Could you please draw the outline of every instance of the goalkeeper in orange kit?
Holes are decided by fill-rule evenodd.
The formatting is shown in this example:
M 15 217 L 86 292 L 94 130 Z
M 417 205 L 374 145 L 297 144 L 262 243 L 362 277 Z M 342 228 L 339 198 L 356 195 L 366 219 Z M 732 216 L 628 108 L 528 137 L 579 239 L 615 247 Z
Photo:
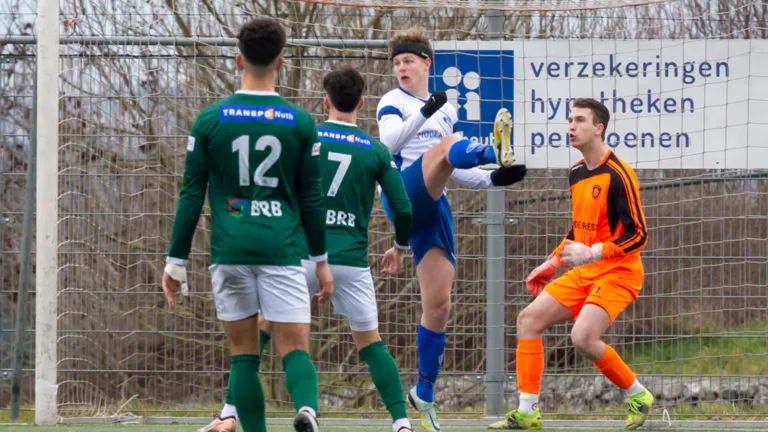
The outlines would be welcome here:
M 590 359 L 609 380 L 629 395 L 629 414 L 624 428 L 635 429 L 644 424 L 654 401 L 652 394 L 637 381 L 635 373 L 624 363 L 615 350 L 600 339 L 619 314 L 636 299 L 641 290 L 644 272 L 639 253 L 647 243 L 646 223 L 640 200 L 637 176 L 632 169 L 604 144 L 605 132 L 610 116 L 606 107 L 594 99 L 578 99 L 573 102 L 573 109 L 568 119 L 570 144 L 582 153 L 583 159 L 571 167 L 569 179 L 573 205 L 572 226 L 565 238 L 544 263 L 535 269 L 526 280 L 527 289 L 536 297 L 517 317 L 518 345 L 516 355 L 518 387 L 520 391 L 519 407 L 507 414 L 504 420 L 491 425 L 489 429 L 541 429 L 542 423 L 538 403 L 544 366 L 542 333 L 554 325 L 574 318 L 571 340 L 578 352 Z M 551 282 L 558 268 L 570 268 L 565 274 Z

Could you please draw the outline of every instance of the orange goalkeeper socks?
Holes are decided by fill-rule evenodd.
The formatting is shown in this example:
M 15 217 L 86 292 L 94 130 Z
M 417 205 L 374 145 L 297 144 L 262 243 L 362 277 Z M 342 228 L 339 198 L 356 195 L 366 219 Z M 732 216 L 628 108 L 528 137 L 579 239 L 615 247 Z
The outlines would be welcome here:
M 605 343 L 605 354 L 597 361 L 593 363 L 600 371 L 604 375 L 614 384 L 623 390 L 629 389 L 635 381 L 636 375 L 622 360 L 614 349 L 609 345 Z
M 527 340 L 518 340 L 516 355 L 516 364 L 518 387 L 520 392 L 528 394 L 537 395 L 540 393 L 542 377 L 544 369 L 544 364 L 543 345 L 541 339 Z

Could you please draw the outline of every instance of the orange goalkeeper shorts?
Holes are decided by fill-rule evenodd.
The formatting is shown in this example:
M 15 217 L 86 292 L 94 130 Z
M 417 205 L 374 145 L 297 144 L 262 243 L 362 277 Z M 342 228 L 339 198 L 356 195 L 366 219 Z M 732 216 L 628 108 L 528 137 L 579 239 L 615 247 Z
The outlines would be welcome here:
M 578 317 L 585 304 L 594 304 L 604 309 L 608 314 L 612 323 L 624 309 L 636 300 L 642 288 L 642 278 L 630 277 L 625 273 L 605 275 L 595 279 L 586 279 L 573 271 L 569 271 L 559 277 L 546 286 L 545 291 L 555 298 L 558 302 L 572 310 L 574 320 Z

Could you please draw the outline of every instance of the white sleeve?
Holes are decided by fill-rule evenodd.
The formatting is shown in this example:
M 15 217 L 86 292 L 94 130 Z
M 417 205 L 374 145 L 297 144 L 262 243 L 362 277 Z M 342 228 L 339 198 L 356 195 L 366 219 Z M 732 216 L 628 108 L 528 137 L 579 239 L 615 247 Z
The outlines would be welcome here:
M 443 106 L 447 108 L 449 112 L 449 117 L 452 123 L 450 132 L 455 134 L 463 139 L 463 132 L 458 131 L 457 127 L 458 121 L 458 113 L 455 106 L 454 107 L 450 102 Z
M 405 121 L 403 121 L 403 116 L 402 109 L 397 102 L 394 97 L 388 97 L 393 93 L 389 93 L 380 100 L 377 109 L 377 118 L 379 133 L 379 140 L 387 146 L 391 154 L 397 154 L 405 145 L 409 141 L 417 134 L 427 119 L 420 110 Z
M 486 189 L 493 187 L 491 180 L 491 171 L 484 170 L 479 168 L 472 168 L 468 169 L 455 169 L 451 175 L 451 177 L 456 183 L 473 188 Z

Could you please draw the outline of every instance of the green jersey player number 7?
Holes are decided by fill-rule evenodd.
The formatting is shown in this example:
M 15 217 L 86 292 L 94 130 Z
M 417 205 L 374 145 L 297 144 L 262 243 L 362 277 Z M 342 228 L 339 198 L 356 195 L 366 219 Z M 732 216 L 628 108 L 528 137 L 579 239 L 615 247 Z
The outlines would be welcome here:
M 327 259 L 324 193 L 320 170 L 320 145 L 314 120 L 308 112 L 275 93 L 276 76 L 283 63 L 282 51 L 286 41 L 285 31 L 275 19 L 257 17 L 239 30 L 237 65 L 242 72 L 241 91 L 202 109 L 197 117 L 188 140 L 184 180 L 178 204 L 163 282 L 169 306 L 175 306 L 177 290 L 187 284 L 185 268 L 206 192 L 211 210 L 211 274 L 217 317 L 223 324 L 232 356 L 231 375 L 233 399 L 245 432 L 266 431 L 265 400 L 259 377 L 260 358 L 258 321 L 259 315 L 273 323 L 275 348 L 283 360 L 287 389 L 296 408 L 294 427 L 297 432 L 314 432 L 318 430 L 317 414 L 319 398 L 317 372 L 309 356 L 310 301 L 305 268 L 301 263 L 307 250 L 322 292 L 333 291 L 333 279 Z

